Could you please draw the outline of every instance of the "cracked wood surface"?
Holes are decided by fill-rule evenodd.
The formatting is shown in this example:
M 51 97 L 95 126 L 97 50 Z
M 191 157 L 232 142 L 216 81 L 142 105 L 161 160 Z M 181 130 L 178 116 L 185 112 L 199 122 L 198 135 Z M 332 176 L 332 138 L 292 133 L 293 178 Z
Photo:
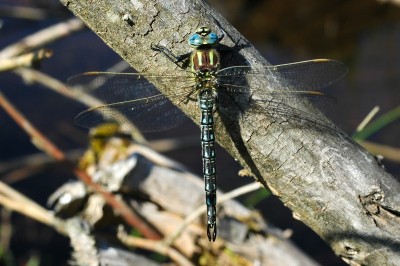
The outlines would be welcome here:
M 332 248 L 336 254 L 352 265 L 398 265 L 400 257 L 400 182 L 385 171 L 376 161 L 374 157 L 338 130 L 312 123 L 300 123 L 293 117 L 284 117 L 280 119 L 273 119 L 265 113 L 257 113 L 247 110 L 243 114 L 239 114 L 232 118 L 216 117 L 217 141 L 264 185 L 269 187 L 293 212 L 294 217 L 304 222 L 324 239 Z M 219 34 L 226 33 L 222 43 L 226 47 L 240 47 L 234 56 L 227 56 L 223 64 L 235 65 L 248 63 L 254 66 L 269 64 L 226 20 L 206 3 L 199 1 L 137 1 L 89 1 L 79 0 L 73 1 L 61 0 L 74 14 L 78 16 L 115 51 L 138 71 L 154 74 L 173 73 L 180 71 L 172 62 L 150 48 L 151 43 L 165 45 L 176 54 L 183 54 L 190 51 L 186 41 L 188 37 L 198 26 L 207 25 Z M 266 75 L 265 80 L 253 80 L 248 82 L 254 88 L 270 88 L 274 86 L 285 88 L 285 81 L 278 76 Z M 199 117 L 196 102 L 179 106 L 186 114 L 197 122 Z M 315 115 L 322 121 L 326 121 L 319 112 L 305 102 L 295 102 L 290 105 Z M 171 94 L 176 88 L 172 82 L 167 86 L 155 80 L 150 80 L 164 93 Z

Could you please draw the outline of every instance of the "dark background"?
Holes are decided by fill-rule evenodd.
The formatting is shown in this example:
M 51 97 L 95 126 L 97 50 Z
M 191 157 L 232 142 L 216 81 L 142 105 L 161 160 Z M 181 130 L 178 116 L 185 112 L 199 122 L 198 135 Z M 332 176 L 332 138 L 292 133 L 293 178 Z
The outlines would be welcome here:
M 398 106 L 400 101 L 400 6 L 390 1 L 356 0 L 352 1 L 304 0 L 293 1 L 283 0 L 258 1 L 230 0 L 209 1 L 231 23 L 262 52 L 273 65 L 316 58 L 331 58 L 344 62 L 349 68 L 348 75 L 329 90 L 329 94 L 338 99 L 338 103 L 327 110 L 329 117 L 344 130 L 351 135 L 368 112 L 377 104 L 381 109 L 379 114 L 383 114 Z M 63 150 L 86 147 L 86 131 L 73 125 L 73 117 L 84 107 L 38 85 L 27 85 L 17 76 L 12 73 L 0 73 L 0 89 L 32 122 Z M 1 218 L 2 226 L 10 220 L 13 228 L 10 251 L 7 256 L 0 257 L 0 261 L 6 265 L 22 265 L 31 258 L 40 258 L 40 265 L 57 265 L 66 264 L 70 251 L 68 241 L 50 229 L 27 218 L 14 214 L 10 217 L 3 209 Z M 55 52 L 53 57 L 43 63 L 40 70 L 62 81 L 75 74 L 93 70 L 104 70 L 119 61 L 119 57 L 88 29 L 53 43 L 47 47 Z M 0 1 L 0 49 L 26 36 L 72 16 L 58 1 Z M 300 222 L 293 219 L 290 212 L 275 197 L 271 196 L 259 202 L 255 207 L 260 210 L 268 221 L 283 229 L 289 228 L 293 230 L 292 240 L 309 255 L 323 265 L 345 265 L 321 239 Z M 56 166 L 49 166 L 45 172 L 32 170 L 28 177 L 20 179 L 2 172 L 0 178 L 44 206 L 48 195 L 68 179 L 73 179 L 73 175 Z M 22 157 L 40 152 L 30 143 L 29 137 L 0 109 L 0 163 L 5 165 Z M 221 147 L 217 151 L 218 169 L 222 169 L 218 184 L 225 192 L 254 180 L 237 176 L 240 167 Z M 184 164 L 197 174 L 201 174 L 200 144 L 167 153 L 166 155 Z M 383 128 L 369 138 L 370 141 L 399 148 L 400 125 L 398 120 Z M 6 4 L 30 6 L 42 9 L 46 16 L 42 19 L 34 20 L 17 18 L 4 11 Z M 149 139 L 161 138 L 198 137 L 199 129 L 191 124 L 186 124 L 178 130 L 149 135 Z M 400 164 L 384 159 L 385 167 L 395 176 L 400 177 Z

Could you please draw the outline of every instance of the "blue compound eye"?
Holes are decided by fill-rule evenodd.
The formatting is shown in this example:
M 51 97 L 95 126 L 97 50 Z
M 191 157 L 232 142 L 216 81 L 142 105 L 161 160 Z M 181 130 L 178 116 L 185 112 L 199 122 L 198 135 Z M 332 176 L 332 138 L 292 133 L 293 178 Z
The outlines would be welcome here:
M 194 34 L 190 36 L 188 40 L 189 45 L 194 46 L 198 46 L 202 45 L 203 41 L 203 38 L 198 34 Z
M 216 33 L 212 32 L 208 34 L 206 40 L 207 44 L 213 45 L 214 44 L 218 43 L 219 39 Z

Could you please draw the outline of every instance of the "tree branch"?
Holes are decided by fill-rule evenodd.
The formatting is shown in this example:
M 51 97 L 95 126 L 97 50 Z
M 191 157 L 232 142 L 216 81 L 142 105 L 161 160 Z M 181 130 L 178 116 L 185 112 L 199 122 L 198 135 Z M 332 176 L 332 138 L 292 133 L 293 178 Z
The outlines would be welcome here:
M 254 115 L 251 110 L 228 121 L 217 119 L 216 128 L 218 142 L 226 149 L 263 184 L 271 189 L 293 212 L 296 218 L 303 221 L 331 245 L 332 249 L 348 263 L 366 265 L 395 265 L 400 259 L 400 184 L 377 163 L 374 157 L 358 145 L 343 133 L 311 124 L 302 125 L 290 118 L 279 121 L 270 117 L 267 113 Z M 255 66 L 269 64 L 225 19 L 207 4 L 201 1 L 135 1 L 111 1 L 61 0 L 68 8 L 78 16 L 115 51 L 137 70 L 154 74 L 173 73 L 179 71 L 174 64 L 150 48 L 151 43 L 165 45 L 177 54 L 183 54 L 189 51 L 186 41 L 189 35 L 200 25 L 207 25 L 218 33 L 226 33 L 222 44 L 232 48 L 237 43 L 241 48 L 235 57 L 229 58 L 232 64 L 245 63 Z M 252 81 L 251 86 L 271 88 L 271 80 L 284 89 L 286 83 L 279 76 L 265 76 L 265 80 Z M 179 106 L 194 120 L 198 121 L 199 114 L 193 104 Z M 151 80 L 163 93 L 170 94 L 177 88 L 173 82 L 167 85 Z M 305 102 L 293 103 L 300 109 L 324 119 L 318 112 Z

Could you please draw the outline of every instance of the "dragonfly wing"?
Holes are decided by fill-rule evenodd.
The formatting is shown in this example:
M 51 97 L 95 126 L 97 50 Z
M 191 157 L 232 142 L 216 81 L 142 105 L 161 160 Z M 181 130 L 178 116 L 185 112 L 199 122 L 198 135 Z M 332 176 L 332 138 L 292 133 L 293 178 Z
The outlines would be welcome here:
M 182 123 L 187 120 L 187 116 L 175 106 L 174 106 L 170 100 L 163 95 L 160 94 L 143 99 L 126 101 L 94 107 L 86 110 L 82 112 L 75 117 L 75 123 L 84 127 L 91 128 L 106 122 L 115 121 L 128 125 L 132 123 L 136 127 L 143 132 L 155 132 L 170 129 L 181 124 Z
M 241 113 L 249 108 L 253 112 L 262 112 L 268 115 L 272 119 L 289 120 L 293 123 L 302 124 L 306 123 L 315 125 L 326 128 L 334 128 L 329 121 L 312 114 L 305 109 L 300 109 L 296 103 L 303 98 L 311 98 L 312 103 L 319 105 L 333 99 L 326 95 L 316 90 L 330 85 L 342 77 L 347 71 L 346 65 L 334 60 L 319 59 L 288 64 L 255 68 L 248 66 L 231 67 L 223 69 L 219 71 L 218 81 L 221 88 L 219 90 L 220 98 L 229 99 L 231 103 L 225 104 L 221 104 L 221 111 L 231 116 L 233 111 L 227 111 L 232 104 L 236 104 L 237 108 Z M 256 80 L 265 78 L 269 81 L 266 87 L 250 89 L 247 82 L 252 79 Z M 289 90 L 282 88 L 287 87 Z
M 67 85 L 78 94 L 89 95 L 94 97 L 100 100 L 104 103 L 114 103 L 143 98 L 145 98 L 160 94 L 160 91 L 148 80 L 156 80 L 167 85 L 173 80 L 177 87 L 190 88 L 193 82 L 187 75 L 178 75 L 170 76 L 166 75 L 160 76 L 150 75 L 135 73 L 120 73 L 98 72 L 87 72 L 70 78 L 67 82 Z
M 280 123 L 285 122 L 298 128 L 305 127 L 309 127 L 333 131 L 337 130 L 334 125 L 332 125 L 330 121 L 323 116 L 320 116 L 311 112 L 305 107 L 295 105 L 296 99 L 290 99 L 290 102 L 287 97 L 282 97 L 282 95 L 276 95 L 264 100 L 248 98 L 244 100 L 237 97 L 232 97 L 232 94 L 227 91 L 223 91 L 222 93 L 219 93 L 218 102 L 218 109 L 222 114 L 235 120 L 243 114 L 248 112 L 255 115 L 260 114 L 266 115 L 271 121 L 271 122 L 276 121 Z
M 112 121 L 117 122 L 126 126 L 132 124 L 136 127 L 144 132 L 151 132 L 169 129 L 182 123 L 187 118 L 168 98 L 161 94 L 146 78 L 166 83 L 173 81 L 182 88 L 181 92 L 170 97 L 180 98 L 184 98 L 185 91 L 191 90 L 193 81 L 185 75 L 163 76 L 156 76 L 133 73 L 88 72 L 71 78 L 67 81 L 67 85 L 75 91 L 78 95 L 87 96 L 97 99 L 93 104 L 93 107 L 81 113 L 75 118 L 75 122 L 79 125 L 89 128 L 96 126 L 102 123 Z
M 256 68 L 249 66 L 241 66 L 224 68 L 218 72 L 219 78 L 219 83 L 223 86 L 229 87 L 237 91 L 244 90 L 247 83 L 247 79 L 254 78 L 267 78 L 270 83 L 270 91 L 278 90 L 284 85 L 289 86 L 291 90 L 298 91 L 314 91 L 329 86 L 344 76 L 347 72 L 347 67 L 339 61 L 326 59 L 316 59 L 312 60 L 292 63 L 272 66 L 267 66 Z
M 273 66 L 271 67 L 273 72 L 278 72 L 295 90 L 308 91 L 313 90 L 317 90 L 331 85 L 343 77 L 347 72 L 347 68 L 344 64 L 340 62 L 335 60 L 325 59 L 317 59 L 313 60 L 292 63 Z
M 304 110 L 297 107 L 292 106 L 286 102 L 278 99 L 274 99 L 266 102 L 260 101 L 253 101 L 252 106 L 253 110 L 257 113 L 258 112 L 266 113 L 273 121 L 276 120 L 280 122 L 287 122 L 291 125 L 297 128 L 305 128 L 322 129 L 332 131 L 336 131 L 337 129 L 328 119 L 323 116 L 319 116 L 310 112 L 309 110 Z

